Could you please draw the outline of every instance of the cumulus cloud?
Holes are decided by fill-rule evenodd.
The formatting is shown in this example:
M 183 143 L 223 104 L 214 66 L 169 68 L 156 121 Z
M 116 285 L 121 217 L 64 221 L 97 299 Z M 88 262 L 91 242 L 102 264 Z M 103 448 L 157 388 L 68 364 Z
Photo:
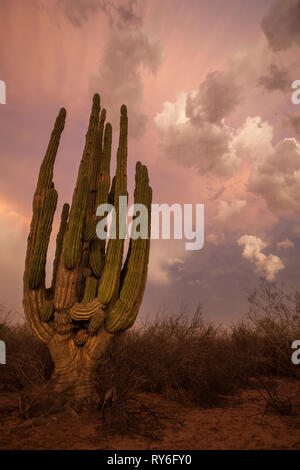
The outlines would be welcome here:
M 283 217 L 298 218 L 300 213 L 300 146 L 296 139 L 286 138 L 276 144 L 270 153 L 268 153 L 262 161 L 258 161 L 251 173 L 248 182 L 248 190 L 264 198 L 267 203 L 269 208 L 275 213 Z
M 262 28 L 270 47 L 274 51 L 279 51 L 287 49 L 296 44 L 300 45 L 300 0 L 277 0 L 263 19 L 262 24 Z
M 238 214 L 242 211 L 242 210 L 247 204 L 246 200 L 242 200 L 236 199 L 234 200 L 233 200 L 229 203 L 225 201 L 220 201 L 219 205 L 218 206 L 218 213 L 216 217 L 214 218 L 217 222 L 226 223 L 229 219 Z
M 261 251 L 267 247 L 267 243 L 263 242 L 259 237 L 249 235 L 245 235 L 240 237 L 237 242 L 239 246 L 244 246 L 242 256 L 253 264 L 256 272 L 261 274 L 265 276 L 267 280 L 272 281 L 280 270 L 284 269 L 284 266 L 280 258 L 274 255 L 266 255 Z
M 201 111 L 197 112 L 196 108 L 192 113 L 191 101 L 189 104 L 189 110 L 187 115 L 187 105 L 188 95 L 185 93 L 180 93 L 175 103 L 167 102 L 163 103 L 163 111 L 155 116 L 155 123 L 161 136 L 161 147 L 166 155 L 186 167 L 196 167 L 200 173 L 210 173 L 225 177 L 231 176 L 238 167 L 240 162 L 234 150 L 231 145 L 232 135 L 232 130 L 223 121 L 219 124 L 208 121 L 204 121 L 204 112 L 200 118 Z M 196 94 L 194 94 L 194 104 L 196 103 L 195 98 Z
M 230 59 L 226 69 L 207 74 L 197 90 L 179 93 L 175 102 L 164 102 L 162 111 L 156 115 L 155 120 L 161 139 L 161 147 L 166 156 L 175 160 L 180 164 L 186 167 L 193 167 L 201 173 L 224 178 L 230 178 L 239 168 L 244 157 L 246 147 L 248 152 L 259 151 L 257 143 L 269 142 L 272 131 L 259 117 L 249 117 L 240 129 L 233 129 L 228 123 L 233 114 L 248 97 L 250 93 L 257 94 L 257 83 L 259 78 L 271 62 L 271 55 L 264 38 L 256 43 L 249 49 L 236 52 Z
M 241 101 L 241 97 L 242 87 L 238 84 L 234 73 L 231 71 L 216 71 L 209 73 L 201 84 L 198 91 L 187 94 L 186 107 L 186 115 L 190 120 L 192 124 L 199 126 L 207 122 L 221 125 L 223 119 L 231 113 Z
M 285 249 L 286 249 L 294 247 L 294 243 L 290 240 L 287 237 L 286 239 L 282 241 L 277 243 L 277 248 L 282 249 L 280 248 Z
M 206 105 L 205 112 L 198 103 L 199 98 L 197 93 L 192 94 L 180 93 L 175 103 L 164 102 L 162 112 L 156 115 L 155 121 L 161 140 L 161 147 L 165 155 L 185 167 L 194 167 L 202 174 L 208 174 L 225 178 L 231 177 L 238 169 L 243 161 L 260 159 L 272 151 L 273 127 L 258 116 L 248 117 L 240 128 L 235 130 L 226 124 L 224 119 L 220 119 L 220 114 L 213 112 L 214 106 L 210 108 Z M 233 107 L 223 105 L 227 112 Z M 193 102 L 191 96 L 194 96 Z
M 175 103 L 165 102 L 161 113 L 156 114 L 155 121 L 161 137 L 161 146 L 166 155 L 174 159 L 185 167 L 195 166 L 202 173 L 207 173 L 229 178 L 238 168 L 240 161 L 232 145 L 233 131 L 224 120 L 232 113 L 241 102 L 243 89 L 240 70 L 237 65 L 244 61 L 243 56 L 234 60 L 228 70 L 209 72 L 197 90 L 187 93 L 179 93 Z
M 232 145 L 241 160 L 254 161 L 261 160 L 267 155 L 271 153 L 273 148 L 272 144 L 273 134 L 273 127 L 267 122 L 262 120 L 261 116 L 256 116 L 252 117 L 248 117 L 240 128 L 236 132 L 233 138 Z

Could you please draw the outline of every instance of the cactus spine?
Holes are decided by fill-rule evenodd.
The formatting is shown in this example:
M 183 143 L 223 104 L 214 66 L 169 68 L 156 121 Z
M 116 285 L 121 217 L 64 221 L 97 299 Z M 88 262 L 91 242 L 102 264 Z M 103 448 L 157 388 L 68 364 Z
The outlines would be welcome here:
M 119 196 L 127 196 L 127 143 L 128 125 L 127 108 L 123 104 L 121 108 L 119 144 L 117 154 L 116 176 L 110 181 L 112 130 L 110 123 L 105 124 L 106 110 L 100 108 L 100 96 L 95 94 L 84 149 L 70 210 L 68 204 L 63 205 L 59 230 L 56 241 L 56 249 L 51 287 L 47 289 L 45 285 L 45 269 L 47 252 L 57 201 L 57 194 L 52 181 L 54 163 L 65 121 L 66 111 L 61 109 L 55 123 L 41 168 L 33 201 L 33 214 L 28 240 L 24 278 L 24 310 L 30 326 L 38 338 L 47 344 L 55 364 L 55 371 L 51 381 L 57 391 L 73 390 L 73 395 L 83 400 L 91 395 L 93 389 L 91 377 L 113 334 L 125 330 L 133 325 L 141 304 L 146 283 L 150 241 L 150 223 L 152 192 L 149 183 L 147 168 L 138 161 L 136 168 L 134 203 L 144 204 L 148 210 L 148 237 L 131 240 L 125 263 L 122 268 L 124 248 L 124 223 L 119 224 Z M 96 216 L 96 207 L 106 203 L 113 203 L 116 211 L 117 237 L 109 239 L 106 250 L 106 242 L 96 237 L 96 226 L 101 217 Z

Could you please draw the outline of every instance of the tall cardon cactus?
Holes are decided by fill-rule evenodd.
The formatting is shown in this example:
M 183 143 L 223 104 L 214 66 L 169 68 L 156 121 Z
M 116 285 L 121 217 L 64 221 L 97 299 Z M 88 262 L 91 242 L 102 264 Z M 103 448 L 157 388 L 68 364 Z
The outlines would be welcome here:
M 123 264 L 124 238 L 120 234 L 124 227 L 119 227 L 119 196 L 127 196 L 127 142 L 128 122 L 126 105 L 121 106 L 119 143 L 117 153 L 116 174 L 111 184 L 110 173 L 112 130 L 110 123 L 105 124 L 106 114 L 105 108 L 100 111 L 100 98 L 97 93 L 93 98 L 93 104 L 82 157 L 70 209 L 68 203 L 63 206 L 60 225 L 56 240 L 56 249 L 51 287 L 45 288 L 45 271 L 47 252 L 58 196 L 52 180 L 54 163 L 66 117 L 66 110 L 61 108 L 55 123 L 47 150 L 41 166 L 33 202 L 33 213 L 28 240 L 24 278 L 24 308 L 28 323 L 36 336 L 48 346 L 55 366 L 49 385 L 54 391 L 81 401 L 89 401 L 95 397 L 94 379 L 95 371 L 112 337 L 133 325 L 141 304 L 146 282 L 150 243 L 150 226 L 152 191 L 149 183 L 147 167 L 138 162 L 136 166 L 134 202 L 146 206 L 148 210 L 148 237 L 130 238 L 128 253 Z M 96 207 L 108 203 L 113 204 L 116 212 L 116 238 L 110 237 L 108 241 L 97 238 L 96 227 L 101 217 L 96 215 Z

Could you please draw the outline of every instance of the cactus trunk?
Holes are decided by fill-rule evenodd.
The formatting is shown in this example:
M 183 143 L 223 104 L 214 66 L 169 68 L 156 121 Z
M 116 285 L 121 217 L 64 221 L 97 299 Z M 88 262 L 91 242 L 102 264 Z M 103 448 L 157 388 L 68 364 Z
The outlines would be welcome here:
M 51 287 L 45 288 L 45 270 L 48 246 L 57 202 L 57 194 L 52 180 L 54 163 L 65 121 L 66 112 L 63 108 L 57 117 L 40 171 L 33 203 L 33 213 L 28 241 L 24 277 L 24 308 L 28 323 L 37 337 L 48 345 L 55 367 L 49 386 L 53 391 L 86 404 L 97 401 L 95 382 L 97 367 L 114 334 L 126 330 L 133 325 L 141 304 L 146 283 L 150 242 L 150 225 L 152 190 L 149 185 L 147 168 L 138 162 L 136 168 L 135 202 L 146 206 L 148 210 L 148 236 L 131 241 L 126 260 L 122 267 L 124 244 L 118 220 L 119 208 L 119 196 L 127 196 L 127 141 L 128 125 L 127 108 L 123 104 L 121 108 L 119 145 L 117 155 L 116 176 L 110 182 L 110 170 L 112 139 L 112 131 L 110 123 L 105 124 L 106 110 L 100 108 L 100 97 L 96 94 L 93 99 L 93 104 L 86 136 L 86 140 L 70 210 L 67 203 L 63 207 L 60 226 L 56 241 L 56 249 Z M 114 204 L 117 215 L 117 237 L 106 242 L 97 238 L 96 227 L 101 218 L 96 215 L 98 205 L 107 203 Z

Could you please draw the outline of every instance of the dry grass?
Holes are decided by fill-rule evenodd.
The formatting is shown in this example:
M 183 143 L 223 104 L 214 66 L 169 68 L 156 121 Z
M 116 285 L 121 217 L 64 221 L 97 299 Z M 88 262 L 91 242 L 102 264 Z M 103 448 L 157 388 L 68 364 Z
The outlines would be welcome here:
M 291 363 L 291 342 L 300 338 L 299 299 L 297 292 L 288 294 L 273 284 L 263 282 L 259 289 L 249 294 L 250 310 L 248 319 L 227 329 L 205 322 L 199 309 L 191 320 L 180 314 L 162 318 L 146 325 L 138 330 L 131 330 L 115 337 L 100 365 L 96 377 L 99 394 L 103 397 L 110 388 L 116 387 L 117 400 L 114 406 L 126 409 L 127 404 L 139 393 L 148 392 L 155 392 L 180 401 L 201 406 L 213 406 L 238 389 L 253 384 L 252 377 L 288 377 L 299 378 L 299 368 Z M 39 343 L 33 336 L 26 325 L 14 327 L 4 322 L 0 327 L 0 338 L 7 343 L 7 365 L 0 368 L 0 392 L 18 391 L 22 398 L 48 380 L 53 369 L 53 365 L 46 347 Z

